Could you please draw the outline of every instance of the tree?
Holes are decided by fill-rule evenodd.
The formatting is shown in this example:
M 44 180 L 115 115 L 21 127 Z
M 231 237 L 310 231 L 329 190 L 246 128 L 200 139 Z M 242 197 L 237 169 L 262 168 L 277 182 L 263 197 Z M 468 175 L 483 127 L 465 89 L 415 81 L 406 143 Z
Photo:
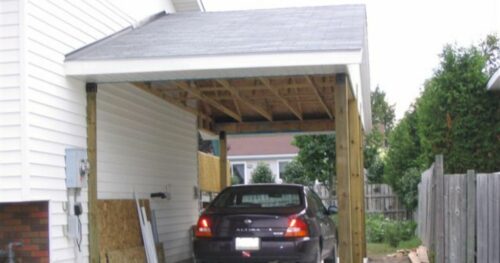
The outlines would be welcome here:
M 371 94 L 372 121 L 372 122 L 376 129 L 379 124 L 384 128 L 384 135 L 387 135 L 392 129 L 394 124 L 395 114 L 394 105 L 390 105 L 386 100 L 386 93 L 377 86 L 375 90 Z
M 382 183 L 385 165 L 384 162 L 385 149 L 387 145 L 387 139 L 391 130 L 393 129 L 395 115 L 394 110 L 394 105 L 390 105 L 386 100 L 386 94 L 377 86 L 375 90 L 371 94 L 372 122 L 374 127 L 371 132 L 365 137 L 364 150 L 364 167 L 366 167 L 368 171 L 368 179 L 370 183 Z
M 335 134 L 328 134 L 326 135 L 299 135 L 294 137 L 293 145 L 297 146 L 300 149 L 296 160 L 301 164 L 305 171 L 305 176 L 309 182 L 313 182 L 317 180 L 330 190 L 331 178 L 335 176 Z
M 306 175 L 306 171 L 300 162 L 294 159 L 294 160 L 287 165 L 284 172 L 284 178 L 283 178 L 286 183 L 299 184 L 308 186 L 312 186 L 315 182 L 311 178 Z
M 275 182 L 274 177 L 271 170 L 267 164 L 263 163 L 259 163 L 254 170 L 251 175 L 252 175 L 252 183 L 273 183 Z
M 445 171 L 449 173 L 461 173 L 469 169 L 473 169 L 484 172 L 491 172 L 500 170 L 500 94 L 486 91 L 488 76 L 485 72 L 491 55 L 476 47 L 464 48 L 453 46 L 446 46 L 441 55 L 441 62 L 433 77 L 425 84 L 425 88 L 417 103 L 417 110 L 418 134 L 422 148 L 422 157 L 427 167 L 432 163 L 436 154 L 443 154 L 446 160 L 445 165 Z M 498 51 L 498 38 L 496 43 L 491 43 L 492 39 L 488 38 L 488 46 L 495 46 Z

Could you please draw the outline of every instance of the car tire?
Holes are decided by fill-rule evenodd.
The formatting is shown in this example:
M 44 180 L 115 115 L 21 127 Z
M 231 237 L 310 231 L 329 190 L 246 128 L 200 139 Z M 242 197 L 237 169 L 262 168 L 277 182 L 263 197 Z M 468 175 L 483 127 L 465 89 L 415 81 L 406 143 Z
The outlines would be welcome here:
M 308 263 L 323 263 L 323 260 L 321 258 L 321 252 L 319 244 L 315 249 L 315 258 L 311 261 L 306 262 Z
M 336 250 L 337 249 L 333 248 L 331 253 L 330 254 L 324 261 L 324 263 L 336 263 Z

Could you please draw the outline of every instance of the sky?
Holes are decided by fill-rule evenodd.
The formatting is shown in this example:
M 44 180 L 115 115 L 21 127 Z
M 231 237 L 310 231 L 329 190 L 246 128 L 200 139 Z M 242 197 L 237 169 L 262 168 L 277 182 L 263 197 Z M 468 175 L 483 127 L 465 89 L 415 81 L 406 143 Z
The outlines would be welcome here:
M 500 37 L 500 0 L 361 0 L 217 0 L 202 0 L 207 11 L 214 11 L 302 6 L 359 3 L 365 3 L 367 10 L 371 81 L 371 90 L 378 86 L 386 92 L 389 103 L 395 105 L 397 119 L 401 119 L 411 104 L 419 95 L 425 80 L 432 77 L 433 71 L 439 64 L 439 55 L 444 45 L 449 44 L 456 44 L 462 46 L 468 46 L 479 43 L 488 34 L 495 33 Z

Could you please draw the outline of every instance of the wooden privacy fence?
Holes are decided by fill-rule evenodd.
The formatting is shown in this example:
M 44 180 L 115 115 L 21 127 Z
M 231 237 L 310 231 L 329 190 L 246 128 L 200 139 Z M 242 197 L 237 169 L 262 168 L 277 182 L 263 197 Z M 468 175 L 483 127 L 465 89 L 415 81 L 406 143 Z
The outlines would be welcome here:
M 220 166 L 219 157 L 209 154 L 201 152 L 198 152 L 198 176 L 199 186 L 201 191 L 210 192 L 216 192 L 216 193 L 221 191 L 220 178 Z M 228 161 L 227 170 L 227 182 L 231 183 L 230 176 L 231 176 L 229 163 Z
M 393 219 L 402 220 L 408 219 L 409 214 L 401 202 L 398 196 L 395 194 L 390 186 L 386 184 L 365 184 L 365 205 L 366 213 L 378 213 L 382 214 L 386 217 Z
M 481 263 L 500 262 L 500 173 L 488 174 L 477 174 L 471 170 L 464 174 L 455 174 L 443 175 L 443 158 L 439 155 L 433 165 L 422 174 L 419 190 L 417 220 L 418 224 L 417 233 L 424 244 L 434 252 L 436 263 L 448 262 L 453 263 Z

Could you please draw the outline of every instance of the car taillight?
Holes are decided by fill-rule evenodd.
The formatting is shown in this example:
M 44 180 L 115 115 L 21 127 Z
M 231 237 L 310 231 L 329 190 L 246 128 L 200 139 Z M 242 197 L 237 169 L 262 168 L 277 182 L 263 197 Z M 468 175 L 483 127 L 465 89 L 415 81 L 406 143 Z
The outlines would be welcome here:
M 195 236 L 198 237 L 212 237 L 211 226 L 211 218 L 205 215 L 201 215 L 199 219 L 195 230 Z
M 287 229 L 285 235 L 285 237 L 307 237 L 309 234 L 308 226 L 306 222 L 303 219 L 299 218 L 290 218 L 289 221 Z

